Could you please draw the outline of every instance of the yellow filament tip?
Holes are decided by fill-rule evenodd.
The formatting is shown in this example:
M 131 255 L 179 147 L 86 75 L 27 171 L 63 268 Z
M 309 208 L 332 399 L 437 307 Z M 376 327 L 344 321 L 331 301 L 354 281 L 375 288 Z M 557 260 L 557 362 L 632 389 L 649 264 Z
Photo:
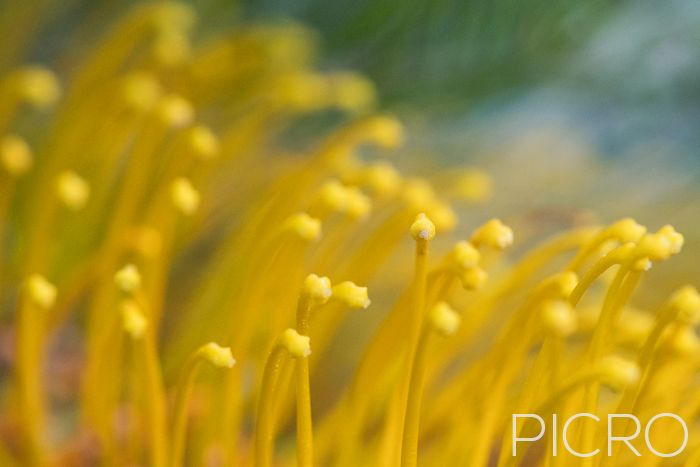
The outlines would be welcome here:
M 326 182 L 320 187 L 317 198 L 321 204 L 332 211 L 341 212 L 345 212 L 347 209 L 349 201 L 349 191 L 343 184 L 336 180 L 331 180 Z
M 680 233 L 675 230 L 673 226 L 669 225 L 665 225 L 659 229 L 657 233 L 667 239 L 670 248 L 671 254 L 676 254 L 680 253 L 684 243 L 684 236 Z
M 647 258 L 651 261 L 662 261 L 667 259 L 671 256 L 680 252 L 684 241 L 683 235 L 677 232 L 673 227 L 668 225 L 661 228 L 656 233 L 644 235 L 639 241 L 634 254 L 636 258 Z
M 218 155 L 220 147 L 219 141 L 215 134 L 207 127 L 203 125 L 196 125 L 188 130 L 186 138 L 195 155 L 201 159 L 206 160 L 213 159 Z
M 303 240 L 308 241 L 314 241 L 319 239 L 321 235 L 322 229 L 321 221 L 308 215 L 307 213 L 302 212 L 293 215 L 288 218 L 285 223 L 286 228 Z
M 488 273 L 484 270 L 478 266 L 474 266 L 459 272 L 459 277 L 463 287 L 466 290 L 478 290 L 482 288 L 486 283 L 488 279 Z
M 121 92 L 124 100 L 129 108 L 138 111 L 145 111 L 150 109 L 154 106 L 161 96 L 162 90 L 160 85 L 154 75 L 146 72 L 133 72 L 125 77 L 122 86 Z
M 19 70 L 17 77 L 17 90 L 19 94 L 25 101 L 38 108 L 45 108 L 54 104 L 60 98 L 60 87 L 57 79 L 53 72 L 45 68 L 36 66 L 30 66 Z
M 603 382 L 616 390 L 620 390 L 628 386 L 634 385 L 640 380 L 641 374 L 640 369 L 636 363 L 632 361 L 616 355 L 609 355 L 600 361 L 598 369 Z
M 670 301 L 670 305 L 676 314 L 676 318 L 679 322 L 694 326 L 700 322 L 700 295 L 695 287 L 691 286 L 684 286 L 672 295 Z
M 191 123 L 194 118 L 194 110 L 191 104 L 187 100 L 180 96 L 174 95 L 167 95 L 161 99 L 157 106 L 156 112 L 161 121 L 167 125 L 175 127 L 182 127 Z
M 404 141 L 404 131 L 403 126 L 395 117 L 389 116 L 382 115 L 374 117 L 368 121 L 368 127 L 369 135 L 374 142 L 379 146 L 386 149 L 394 149 L 400 147 Z
M 460 315 L 445 302 L 439 302 L 429 311 L 429 320 L 434 329 L 440 334 L 447 337 L 455 333 L 458 328 L 461 321 Z
M 131 264 L 127 264 L 115 273 L 114 281 L 121 292 L 133 294 L 141 287 L 141 276 L 135 265 Z
M 639 272 L 649 271 L 652 268 L 653 264 L 651 260 L 647 257 L 643 257 L 635 261 L 631 266 L 632 270 Z
M 72 210 L 77 211 L 83 208 L 86 204 L 90 195 L 90 188 L 88 183 L 74 172 L 70 171 L 65 171 L 58 175 L 56 182 L 56 189 L 60 200 L 65 206 Z
M 683 326 L 672 334 L 672 338 L 668 344 L 675 353 L 681 356 L 688 356 L 697 355 L 700 350 L 700 340 L 697 335 L 694 328 L 691 326 Z
M 568 301 L 560 300 L 549 300 L 543 303 L 541 310 L 541 316 L 543 324 L 548 331 L 556 335 L 564 337 L 574 333 L 577 327 L 577 317 L 571 305 Z
M 647 231 L 646 227 L 637 223 L 633 218 L 624 218 L 614 223 L 607 228 L 605 232 L 606 237 L 615 239 L 621 243 L 634 242 L 640 239 Z
M 121 304 L 121 313 L 123 329 L 132 339 L 140 339 L 144 334 L 148 326 L 148 321 L 140 307 L 134 300 L 124 300 Z
M 453 265 L 459 270 L 465 270 L 477 266 L 480 259 L 480 253 L 472 244 L 467 241 L 459 241 L 453 248 L 450 254 L 450 259 Z
M 214 342 L 207 343 L 201 349 L 201 355 L 212 364 L 217 367 L 227 368 L 231 368 L 235 365 L 236 361 L 232 355 L 231 349 L 228 347 L 223 347 Z
M 42 309 L 46 310 L 51 308 L 55 302 L 57 294 L 57 290 L 55 286 L 42 276 L 37 274 L 33 274 L 27 279 L 25 283 L 26 290 L 33 303 Z
M 347 189 L 346 211 L 349 216 L 354 219 L 363 219 L 367 217 L 371 211 L 372 205 L 370 198 L 363 193 L 358 188 L 352 187 Z
M 192 185 L 190 181 L 187 178 L 181 177 L 175 180 L 174 180 L 171 186 L 171 197 L 174 204 L 184 215 L 193 215 L 198 209 L 200 202 L 200 194 Z
M 474 231 L 470 240 L 472 244 L 478 247 L 484 246 L 498 250 L 502 250 L 512 245 L 514 238 L 513 232 L 511 228 L 505 225 L 498 219 L 491 219 Z
M 410 228 L 410 232 L 415 241 L 421 240 L 426 241 L 431 240 L 435 237 L 436 233 L 436 228 L 434 223 L 427 217 L 425 213 L 420 213 L 416 218 Z
M 320 277 L 315 274 L 308 275 L 304 281 L 302 292 L 304 296 L 308 298 L 313 304 L 324 304 L 329 300 L 332 294 L 332 288 L 330 279 L 327 277 Z
M 5 135 L 0 142 L 0 161 L 7 172 L 13 176 L 18 176 L 27 172 L 32 167 L 33 158 L 31 150 L 25 141 L 20 138 L 13 135 Z
M 569 271 L 565 271 L 548 277 L 540 284 L 539 289 L 543 295 L 554 298 L 561 299 L 568 298 L 572 291 L 574 290 L 578 283 L 578 276 L 576 273 Z
M 346 281 L 332 287 L 332 296 L 352 308 L 361 308 L 365 309 L 372 303 L 368 296 L 368 291 L 367 287 L 360 287 L 350 281 Z
M 309 337 L 298 334 L 296 330 L 289 328 L 283 332 L 280 338 L 280 343 L 294 358 L 306 358 L 311 354 L 310 341 Z

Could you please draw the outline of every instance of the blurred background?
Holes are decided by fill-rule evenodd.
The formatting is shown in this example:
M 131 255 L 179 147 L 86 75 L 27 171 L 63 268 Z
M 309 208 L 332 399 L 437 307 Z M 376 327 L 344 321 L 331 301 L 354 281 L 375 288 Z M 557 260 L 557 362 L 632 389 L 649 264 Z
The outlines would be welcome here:
M 523 212 L 536 229 L 548 230 L 573 213 L 591 213 L 605 221 L 629 214 L 652 226 L 672 221 L 688 238 L 685 266 L 672 268 L 681 281 L 700 274 L 695 258 L 700 252 L 698 225 L 700 202 L 697 191 L 700 163 L 700 3 L 693 0 L 647 1 L 494 0 L 490 1 L 422 0 L 326 1 L 318 0 L 273 1 L 244 1 L 240 8 L 252 19 L 295 18 L 319 32 L 325 66 L 348 66 L 365 72 L 378 86 L 381 103 L 409 122 L 411 149 L 441 159 L 443 164 L 469 164 L 485 168 L 495 180 L 494 200 L 484 208 L 497 216 Z
M 326 67 L 345 66 L 363 71 L 377 84 L 382 105 L 400 115 L 409 124 L 411 149 L 441 160 L 443 164 L 469 164 L 485 168 L 495 180 L 494 200 L 485 207 L 496 216 L 522 213 L 545 230 L 562 217 L 588 212 L 605 220 L 630 214 L 652 227 L 670 221 L 688 236 L 686 267 L 672 269 L 681 278 L 697 277 L 700 269 L 694 259 L 700 250 L 697 220 L 700 216 L 698 189 L 700 159 L 700 3 L 694 0 L 646 1 L 495 0 L 491 1 L 422 0 L 326 1 L 319 0 L 269 1 L 244 1 L 241 8 L 249 18 L 270 20 L 281 16 L 297 19 L 318 32 Z
M 495 180 L 494 200 L 483 208 L 491 215 L 509 216 L 515 213 L 537 221 L 533 229 L 550 230 L 559 226 L 558 217 L 593 214 L 604 222 L 628 214 L 653 228 L 669 221 L 687 235 L 687 266 L 672 269 L 681 276 L 700 273 L 692 258 L 700 252 L 700 205 L 698 201 L 700 118 L 700 3 L 694 0 L 669 0 L 661 4 L 651 0 L 619 1 L 523 0 L 339 0 L 331 2 L 322 0 L 193 0 L 201 19 L 195 39 L 201 41 L 238 27 L 258 23 L 301 23 L 316 36 L 321 70 L 350 69 L 364 73 L 376 84 L 381 109 L 398 114 L 409 127 L 409 146 L 397 164 L 417 171 L 438 159 L 443 166 L 470 164 L 487 170 Z M 82 56 L 97 36 L 133 2 L 41 1 L 19 8 L 2 8 L 1 21 L 11 25 L 18 15 L 34 18 L 35 31 L 15 30 L 17 47 L 2 47 L 0 63 L 39 62 L 68 69 L 73 58 Z M 482 219 L 486 212 L 477 209 L 474 215 Z
M 654 228 L 666 222 L 674 223 L 687 237 L 686 265 L 673 270 L 684 276 L 700 272 L 693 259 L 700 251 L 700 200 L 698 196 L 700 116 L 700 3 L 694 0 L 649 1 L 495 0 L 491 1 L 417 0 L 246 0 L 235 2 L 220 0 L 192 0 L 201 18 L 194 44 L 254 24 L 296 23 L 307 27 L 318 45 L 319 67 L 324 70 L 355 70 L 365 74 L 377 85 L 380 109 L 399 115 L 409 128 L 409 145 L 395 164 L 416 172 L 473 165 L 488 171 L 495 181 L 494 199 L 470 219 L 468 211 L 460 228 L 466 231 L 487 214 L 528 219 L 534 238 L 571 223 L 571 216 L 593 216 L 604 222 L 627 214 Z M 27 62 L 43 63 L 70 73 L 70 64 L 85 53 L 111 22 L 136 2 L 70 0 L 25 2 L 3 0 L 0 11 L 13 11 L 14 15 L 0 15 L 0 23 L 16 22 L 18 13 L 33 20 L 34 30 L 12 28 L 17 48 L 0 47 L 0 65 Z M 320 117 L 305 119 L 312 126 Z

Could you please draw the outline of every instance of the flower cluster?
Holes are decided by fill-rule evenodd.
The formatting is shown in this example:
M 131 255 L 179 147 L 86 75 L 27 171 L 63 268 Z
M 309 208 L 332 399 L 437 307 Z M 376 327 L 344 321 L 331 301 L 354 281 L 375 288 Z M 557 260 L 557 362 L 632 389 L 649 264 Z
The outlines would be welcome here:
M 406 134 L 393 116 L 374 113 L 374 88 L 364 77 L 347 71 L 315 71 L 311 35 L 296 25 L 242 27 L 206 42 L 193 39 L 195 12 L 180 3 L 146 3 L 127 13 L 75 63 L 58 74 L 40 66 L 21 66 L 0 75 L 0 263 L 2 318 L 12 330 L 11 373 L 0 376 L 3 402 L 0 408 L 0 466 L 146 465 L 164 466 L 315 465 L 470 465 L 571 465 L 532 449 L 512 459 L 509 446 L 516 433 L 510 432 L 511 413 L 636 413 L 642 418 L 662 407 L 692 420 L 700 410 L 695 377 L 700 345 L 693 329 L 700 319 L 700 297 L 694 287 L 682 287 L 654 314 L 640 312 L 629 303 L 653 266 L 680 252 L 684 238 L 669 225 L 652 233 L 629 218 L 607 225 L 576 226 L 535 246 L 515 261 L 505 252 L 514 242 L 513 229 L 494 218 L 455 239 L 458 205 L 486 201 L 492 188 L 488 175 L 467 169 L 439 191 L 429 176 L 407 176 L 385 157 L 400 149 Z M 340 115 L 343 124 L 323 130 L 304 128 L 303 116 L 321 111 Z M 602 430 L 582 421 L 577 428 L 581 452 L 594 445 Z M 687 462 L 700 458 L 697 434 L 693 429 Z M 295 139 L 287 131 L 295 124 L 313 134 Z M 66 350 L 65 340 L 77 343 L 78 351 Z M 62 399 L 55 389 L 60 383 L 68 388 Z

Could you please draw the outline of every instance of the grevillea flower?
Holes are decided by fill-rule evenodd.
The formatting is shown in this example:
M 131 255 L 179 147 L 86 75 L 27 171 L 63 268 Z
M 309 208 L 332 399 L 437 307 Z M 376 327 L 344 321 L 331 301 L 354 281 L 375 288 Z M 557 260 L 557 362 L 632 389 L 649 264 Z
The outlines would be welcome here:
M 700 319 L 700 294 L 686 285 L 660 304 L 634 294 L 662 280 L 653 267 L 679 254 L 685 239 L 668 224 L 652 231 L 628 218 L 605 224 L 574 222 L 552 238 L 532 238 L 493 218 L 456 230 L 459 214 L 487 199 L 498 187 L 480 170 L 399 172 L 390 157 L 400 152 L 407 132 L 396 117 L 375 112 L 373 84 L 357 73 L 315 70 L 312 36 L 299 25 L 244 26 L 199 40 L 192 8 L 179 3 L 145 3 L 127 12 L 96 40 L 52 69 L 32 64 L 3 69 L 0 79 L 0 211 L 2 320 L 12 332 L 9 372 L 0 373 L 0 466 L 269 466 L 278 465 L 396 466 L 579 465 L 569 454 L 547 455 L 563 442 L 549 429 L 538 444 L 522 442 L 511 456 L 512 441 L 536 437 L 539 427 L 528 422 L 512 425 L 512 414 L 558 415 L 561 421 L 577 414 L 629 413 L 646 422 L 658 412 L 673 412 L 692 422 L 700 411 L 696 373 L 700 346 L 694 328 Z M 600 447 L 608 425 L 579 419 L 567 437 L 583 453 Z M 677 449 L 677 424 L 662 419 L 654 424 L 654 448 L 663 453 Z M 614 446 L 615 461 L 583 460 L 585 464 L 657 465 L 660 457 L 637 457 L 620 442 Z M 695 467 L 700 461 L 700 431 L 691 424 L 689 447 L 677 458 Z M 309 125 L 304 116 L 324 112 L 335 116 L 327 126 Z M 8 34 L 2 57 L 22 40 Z M 618 437 L 635 429 L 629 418 L 617 428 Z M 42 8 L 37 0 L 28 11 L 27 21 Z

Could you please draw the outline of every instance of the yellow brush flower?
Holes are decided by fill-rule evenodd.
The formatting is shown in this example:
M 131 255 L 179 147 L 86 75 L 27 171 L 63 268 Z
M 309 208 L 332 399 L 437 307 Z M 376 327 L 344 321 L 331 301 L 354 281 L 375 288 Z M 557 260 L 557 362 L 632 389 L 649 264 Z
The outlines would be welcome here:
M 0 466 L 287 466 L 486 466 L 661 465 L 657 452 L 674 452 L 682 440 L 667 413 L 687 421 L 687 444 L 672 465 L 700 466 L 699 338 L 700 294 L 690 284 L 663 298 L 686 238 L 668 224 L 654 232 L 630 218 L 600 225 L 578 219 L 558 222 L 563 232 L 543 239 L 539 227 L 480 202 L 508 195 L 508 188 L 478 168 L 444 170 L 438 166 L 409 175 L 404 157 L 388 163 L 383 156 L 402 151 L 413 135 L 395 116 L 375 113 L 375 86 L 364 77 L 349 71 L 316 69 L 314 36 L 299 25 L 241 25 L 221 35 L 197 36 L 196 13 L 188 4 L 148 2 L 125 12 L 102 36 L 87 44 L 82 26 L 71 36 L 81 49 L 52 53 L 58 70 L 18 64 L 0 75 L 0 278 L 2 321 L 12 326 L 11 372 L 0 373 L 0 392 L 8 398 L 0 407 Z M 629 416 L 609 440 L 607 415 L 632 414 L 649 428 L 652 449 L 638 457 L 623 439 L 639 428 Z M 1 24 L 0 61 L 21 45 Z M 337 116 L 290 139 L 311 113 Z M 11 30 L 31 32 L 38 21 L 30 14 Z M 600 458 L 577 457 L 574 452 L 600 452 Z M 29 1 L 32 11 L 42 12 L 43 2 Z M 371 305 L 372 314 L 352 314 Z M 688 235 L 687 249 L 698 246 Z

